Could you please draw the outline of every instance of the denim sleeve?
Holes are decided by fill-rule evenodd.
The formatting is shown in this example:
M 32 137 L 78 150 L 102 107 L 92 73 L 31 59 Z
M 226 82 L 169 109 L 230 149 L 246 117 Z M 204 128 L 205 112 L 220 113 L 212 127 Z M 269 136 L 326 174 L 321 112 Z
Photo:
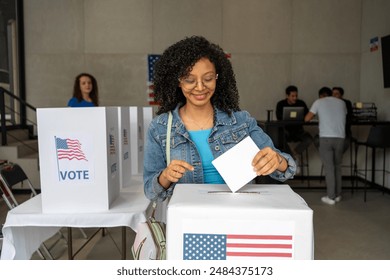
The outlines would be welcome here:
M 153 177 L 152 180 L 151 184 L 145 184 L 144 190 L 145 194 L 145 195 L 149 200 L 156 201 L 163 201 L 167 198 L 171 196 L 172 196 L 174 188 L 175 185 L 173 184 L 167 189 L 163 188 L 158 182 L 158 177 L 160 173 L 158 175 Z
M 257 121 L 253 118 L 249 116 L 249 127 L 250 135 L 259 148 L 262 149 L 266 147 L 270 147 L 277 152 L 286 159 L 288 164 L 288 168 L 283 172 L 276 170 L 268 176 L 274 179 L 283 182 L 288 179 L 292 179 L 296 172 L 296 164 L 292 156 L 287 153 L 282 152 L 275 147 L 270 137 L 257 125 Z
M 166 167 L 166 157 L 164 148 L 162 146 L 161 136 L 158 132 L 156 128 L 156 123 L 151 123 L 150 127 L 149 127 L 145 143 L 144 156 L 144 191 L 145 195 L 149 200 L 156 201 L 162 201 L 171 196 L 173 192 L 174 185 L 167 189 L 163 188 L 158 182 L 158 178 L 161 173 Z

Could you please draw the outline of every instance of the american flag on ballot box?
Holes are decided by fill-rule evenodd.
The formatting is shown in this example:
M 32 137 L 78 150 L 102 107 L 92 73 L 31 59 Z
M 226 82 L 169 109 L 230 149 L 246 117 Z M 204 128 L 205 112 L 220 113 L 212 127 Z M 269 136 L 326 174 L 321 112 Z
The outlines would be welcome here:
M 221 260 L 234 259 L 253 258 L 262 259 L 266 258 L 279 259 L 293 259 L 293 235 L 269 235 L 237 234 L 210 234 L 188 233 L 183 233 L 183 260 Z

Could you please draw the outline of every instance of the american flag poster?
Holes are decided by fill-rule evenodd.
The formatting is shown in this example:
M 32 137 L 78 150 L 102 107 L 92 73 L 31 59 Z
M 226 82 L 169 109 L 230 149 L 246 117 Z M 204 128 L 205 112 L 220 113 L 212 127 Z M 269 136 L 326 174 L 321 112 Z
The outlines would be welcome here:
M 76 160 L 78 161 L 83 160 L 87 161 L 87 159 L 83 151 L 82 146 L 82 145 L 78 139 L 71 139 L 67 138 L 65 139 L 59 138 L 55 138 L 56 144 L 56 148 L 57 156 L 58 160 Z
M 147 91 L 147 98 L 149 105 L 158 105 L 154 100 L 154 87 L 153 82 L 154 66 L 155 62 L 159 59 L 161 55 L 154 54 L 150 54 L 149 56 L 148 54 L 148 72 Z
M 183 240 L 183 260 L 219 260 L 268 259 L 277 259 L 281 260 L 294 258 L 294 222 L 285 221 L 257 221 L 252 223 L 248 221 L 238 221 L 231 220 L 227 221 L 214 221 L 214 225 L 220 225 L 220 228 L 211 225 L 210 230 L 205 230 L 207 226 L 202 225 L 203 231 L 184 231 L 182 236 Z M 190 225 L 188 229 L 194 229 Z
M 377 37 L 373 37 L 375 38 L 371 38 L 370 41 L 370 51 L 373 52 L 378 50 L 379 48 L 379 38 Z

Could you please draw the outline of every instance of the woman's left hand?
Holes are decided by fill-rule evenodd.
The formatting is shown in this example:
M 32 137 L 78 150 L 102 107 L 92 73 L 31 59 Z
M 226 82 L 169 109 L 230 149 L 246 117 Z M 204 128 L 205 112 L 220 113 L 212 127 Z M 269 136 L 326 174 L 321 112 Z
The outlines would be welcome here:
M 272 149 L 273 148 L 267 147 L 263 149 L 262 149 L 257 153 L 252 162 L 252 164 L 257 175 L 260 176 L 268 175 L 272 173 L 277 169 L 283 172 L 287 169 L 287 163 L 284 157 L 283 157 Z

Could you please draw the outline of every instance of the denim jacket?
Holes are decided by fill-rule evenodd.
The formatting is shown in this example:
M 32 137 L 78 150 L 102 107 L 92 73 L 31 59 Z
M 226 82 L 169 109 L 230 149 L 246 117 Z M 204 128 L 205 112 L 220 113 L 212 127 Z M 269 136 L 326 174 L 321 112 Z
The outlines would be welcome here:
M 268 135 L 257 125 L 257 121 L 245 111 L 233 112 L 231 116 L 215 107 L 214 112 L 214 126 L 211 131 L 208 142 L 215 159 L 234 146 L 246 137 L 250 136 L 260 149 L 270 147 L 282 155 L 288 161 L 288 168 L 284 173 L 276 170 L 269 176 L 280 181 L 284 181 L 293 177 L 296 171 L 296 163 L 289 154 L 281 152 L 275 148 L 272 141 Z M 162 201 L 171 196 L 175 186 L 174 182 L 168 189 L 164 189 L 158 182 L 158 178 L 162 171 L 166 168 L 167 164 L 166 154 L 168 113 L 164 113 L 154 118 L 149 127 L 145 144 L 144 157 L 144 190 L 145 194 L 148 199 Z M 204 183 L 204 178 L 202 164 L 200 156 L 195 144 L 191 139 L 180 117 L 178 112 L 180 104 L 172 112 L 173 117 L 170 144 L 170 156 L 171 160 L 178 159 L 186 161 L 194 167 L 194 171 L 186 171 L 183 176 L 176 184 L 181 183 Z

